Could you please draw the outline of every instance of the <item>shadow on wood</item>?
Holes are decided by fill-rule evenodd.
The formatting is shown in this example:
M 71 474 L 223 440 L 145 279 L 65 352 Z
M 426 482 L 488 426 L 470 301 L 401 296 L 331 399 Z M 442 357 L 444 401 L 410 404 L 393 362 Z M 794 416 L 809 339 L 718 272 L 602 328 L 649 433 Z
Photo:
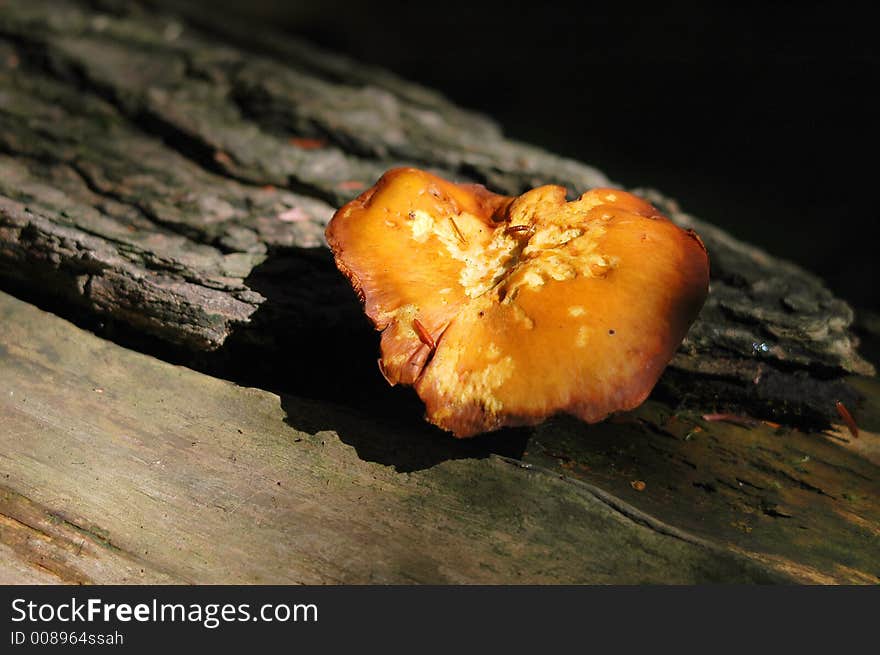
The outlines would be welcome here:
M 524 429 L 510 429 L 468 440 L 457 440 L 423 420 L 423 405 L 410 387 L 390 387 L 378 370 L 379 335 L 372 327 L 347 281 L 337 272 L 328 250 L 317 249 L 306 253 L 274 252 L 245 279 L 245 285 L 265 298 L 246 325 L 233 334 L 215 355 L 218 364 L 209 368 L 228 378 L 232 370 L 238 382 L 282 393 L 282 404 L 292 426 L 311 432 L 333 430 L 365 460 L 393 466 L 400 471 L 420 470 L 450 459 L 485 458 L 492 454 L 520 458 L 531 431 Z M 309 257 L 313 263 L 304 280 L 302 258 Z M 291 315 L 300 320 L 290 322 Z

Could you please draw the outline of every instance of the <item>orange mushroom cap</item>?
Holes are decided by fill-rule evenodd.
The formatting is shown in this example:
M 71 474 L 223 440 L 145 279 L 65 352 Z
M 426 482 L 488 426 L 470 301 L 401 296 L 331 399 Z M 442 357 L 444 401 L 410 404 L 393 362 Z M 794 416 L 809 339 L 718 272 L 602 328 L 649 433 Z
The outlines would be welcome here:
M 509 425 L 535 424 L 556 413 L 564 412 L 595 423 L 613 412 L 635 408 L 645 400 L 702 306 L 708 291 L 709 265 L 705 248 L 694 232 L 681 230 L 642 199 L 617 189 L 593 189 L 567 203 L 563 186 L 542 186 L 515 198 L 494 194 L 479 185 L 457 185 L 415 168 L 389 170 L 374 186 L 340 209 L 329 224 L 325 234 L 338 266 L 355 288 L 377 330 L 382 331 L 380 369 L 390 384 L 412 384 L 426 405 L 426 419 L 462 438 Z

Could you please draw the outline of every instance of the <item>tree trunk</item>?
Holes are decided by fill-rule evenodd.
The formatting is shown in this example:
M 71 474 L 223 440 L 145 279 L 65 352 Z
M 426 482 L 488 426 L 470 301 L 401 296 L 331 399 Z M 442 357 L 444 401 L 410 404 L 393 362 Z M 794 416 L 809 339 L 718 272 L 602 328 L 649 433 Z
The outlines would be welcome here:
M 369 186 L 388 168 L 410 164 L 511 195 L 551 182 L 577 192 L 612 183 L 596 169 L 505 138 L 493 121 L 457 107 L 430 90 L 294 40 L 221 24 L 191 11 L 174 17 L 142 2 L 7 0 L 0 7 L 0 285 L 119 342 L 236 381 L 354 408 L 375 421 L 418 421 L 419 406 L 408 393 L 386 388 L 375 367 L 376 336 L 325 247 L 323 229 L 335 208 Z M 388 428 L 387 444 L 351 438 L 360 455 L 407 470 L 422 470 L 434 460 L 497 451 L 604 486 L 609 492 L 737 551 L 760 552 L 767 561 L 798 561 L 804 578 L 860 580 L 873 575 L 870 545 L 847 557 L 853 575 L 840 573 L 841 559 L 819 540 L 835 530 L 835 549 L 877 530 L 876 469 L 858 443 L 788 431 L 784 438 L 759 422 L 746 429 L 702 421 L 702 412 L 734 412 L 810 429 L 826 429 L 837 416 L 836 401 L 855 409 L 863 396 L 851 374 L 873 375 L 873 368 L 857 353 L 850 308 L 813 276 L 681 211 L 676 203 L 653 190 L 636 190 L 681 225 L 697 229 L 711 254 L 712 278 L 709 299 L 648 405 L 623 421 L 590 428 L 562 420 L 453 447 L 425 427 L 412 432 Z M 655 479 L 644 493 L 637 488 L 648 470 Z M 774 526 L 751 538 L 755 521 Z M 798 556 L 806 531 L 816 540 Z M 411 440 L 431 439 L 424 453 Z

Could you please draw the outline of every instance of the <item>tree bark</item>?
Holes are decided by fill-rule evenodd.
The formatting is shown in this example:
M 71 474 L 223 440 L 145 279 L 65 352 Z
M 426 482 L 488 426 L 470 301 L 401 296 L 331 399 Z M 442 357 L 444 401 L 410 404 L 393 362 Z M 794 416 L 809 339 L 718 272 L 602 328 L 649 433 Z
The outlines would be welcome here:
M 191 353 L 223 350 L 233 341 L 249 344 L 244 359 L 273 356 L 282 344 L 295 343 L 297 350 L 321 333 L 318 349 L 346 339 L 368 344 L 367 327 L 328 259 L 321 233 L 333 209 L 373 183 L 389 167 L 406 164 L 424 167 L 455 179 L 483 183 L 495 190 L 515 195 L 538 184 L 558 183 L 577 193 L 609 182 L 597 169 L 506 139 L 492 121 L 461 109 L 424 88 L 297 42 L 268 35 L 257 42 L 234 27 L 188 21 L 137 3 L 19 0 L 5 3 L 0 24 L 0 89 L 0 275 L 7 287 L 36 292 L 157 337 Z M 796 423 L 827 424 L 837 400 L 854 403 L 857 395 L 840 380 L 845 373 L 872 371 L 858 353 L 851 333 L 852 311 L 814 277 L 687 215 L 660 193 L 641 190 L 680 224 L 697 229 L 708 247 L 713 267 L 710 299 L 663 381 L 670 394 L 703 406 L 727 406 Z M 344 350 L 345 363 L 367 355 Z
M 702 419 L 705 412 L 727 411 L 817 430 L 837 420 L 836 401 L 855 409 L 862 396 L 880 398 L 875 383 L 851 374 L 873 374 L 851 331 L 853 312 L 815 277 L 687 214 L 656 190 L 638 189 L 680 225 L 697 229 L 711 254 L 712 276 L 709 300 L 650 401 L 641 410 L 594 427 L 559 418 L 540 426 L 457 443 L 420 421 L 421 407 L 410 393 L 388 389 L 374 366 L 378 340 L 325 246 L 322 231 L 333 211 L 395 165 L 414 165 L 511 195 L 550 182 L 576 193 L 612 182 L 593 168 L 505 138 L 491 120 L 457 107 L 430 90 L 297 41 L 218 22 L 191 11 L 175 16 L 145 2 L 6 0 L 0 7 L 0 286 L 119 342 L 245 384 L 293 393 L 279 397 L 291 425 L 310 434 L 330 427 L 341 441 L 398 485 L 412 471 L 426 484 L 458 490 L 482 476 L 497 477 L 511 492 L 529 471 L 540 471 L 540 487 L 528 493 L 567 496 L 559 475 L 629 520 L 676 539 L 750 558 L 775 574 L 813 582 L 877 582 L 877 434 L 807 433 L 746 419 L 746 427 Z M 8 374 L 44 403 L 68 402 L 70 421 L 85 419 L 63 390 L 76 380 L 76 352 L 97 376 L 115 371 L 109 361 L 133 362 L 124 349 L 75 348 L 79 336 L 66 336 L 63 366 L 45 354 L 67 329 L 56 326 L 8 363 Z M 43 321 L 16 306 L 3 315 L 2 355 Z M 22 489 L 39 489 L 40 480 L 21 479 L 18 490 L 1 490 L 10 516 L 39 514 L 46 499 L 22 497 Z M 436 483 L 439 462 L 489 456 L 490 467 L 472 463 L 474 473 Z M 186 382 L 168 384 L 166 398 L 218 393 L 209 378 L 187 375 Z M 127 430 L 148 419 L 137 410 L 138 386 L 119 378 L 128 402 L 117 409 Z M 172 366 L 140 363 L 146 390 L 174 377 Z M 504 510 L 509 499 L 470 494 L 465 505 L 481 505 L 486 521 Z M 859 410 L 875 433 L 880 422 L 871 402 Z M 42 426 L 45 412 L 33 409 L 15 419 Z M 755 579 L 739 571 L 684 578 Z M 60 497 L 82 481 L 66 468 Z M 633 579 L 627 565 L 616 560 L 617 580 Z M 170 430 L 188 411 L 180 406 L 164 425 Z M 277 443 L 270 457 L 287 457 L 289 444 Z M 589 529 L 564 542 L 575 551 Z M 53 413 L 55 439 L 69 438 Z M 582 579 L 567 568 L 552 581 Z M 317 410 L 303 411 L 304 398 L 319 401 Z M 514 580 L 513 568 L 489 580 Z M 243 413 L 264 411 L 242 399 Z M 113 432 L 93 437 L 100 449 Z M 551 514 L 564 523 L 564 502 Z M 34 366 L 58 382 L 47 385 Z M 515 532 L 518 513 L 503 529 Z

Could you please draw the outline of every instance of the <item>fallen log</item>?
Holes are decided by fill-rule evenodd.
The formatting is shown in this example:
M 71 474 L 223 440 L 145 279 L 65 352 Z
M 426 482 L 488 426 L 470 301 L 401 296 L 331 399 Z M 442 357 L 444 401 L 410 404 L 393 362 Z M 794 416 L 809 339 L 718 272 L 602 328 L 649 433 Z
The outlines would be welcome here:
M 460 444 L 421 422 L 419 404 L 406 390 L 388 389 L 374 365 L 378 339 L 324 246 L 323 229 L 335 208 L 370 185 L 392 165 L 417 165 L 459 181 L 477 182 L 510 195 L 547 182 L 566 186 L 573 194 L 611 181 L 593 168 L 505 138 L 493 121 L 462 109 L 422 87 L 296 41 L 267 34 L 256 40 L 242 27 L 217 24 L 197 14 L 173 15 L 146 3 L 86 2 L 82 0 L 7 0 L 0 9 L 0 286 L 124 345 L 237 382 L 276 391 L 289 426 L 310 435 L 329 429 L 364 462 L 394 466 L 382 471 L 397 485 L 411 472 L 443 491 L 430 472 L 449 460 L 489 457 L 490 467 L 468 463 L 450 473 L 464 481 L 499 475 L 499 488 L 511 489 L 507 469 L 541 470 L 540 493 L 560 494 L 559 475 L 636 522 L 761 563 L 759 575 L 747 567 L 689 573 L 680 580 L 768 580 L 777 575 L 811 582 L 876 582 L 878 519 L 876 386 L 852 374 L 871 375 L 874 369 L 858 353 L 851 310 L 815 277 L 690 215 L 656 190 L 637 189 L 682 226 L 696 228 L 711 254 L 710 298 L 647 406 L 593 428 L 561 419 L 528 430 L 509 430 Z M 49 365 L 39 353 L 41 320 L 10 302 L 3 333 L 19 335 L 0 351 L 8 369 L 46 408 L 61 397 L 28 368 Z M 17 465 L 4 491 L 5 515 L 51 522 L 51 499 L 24 494 L 40 481 Z M 634 580 L 628 559 L 605 578 L 565 568 L 546 578 L 530 554 L 530 581 Z M 219 580 L 217 570 L 162 567 L 149 580 Z M 840 432 L 819 432 L 838 422 L 837 401 L 854 411 L 863 431 L 858 439 Z M 26 432 L 45 429 L 43 414 L 14 408 L 1 417 Z M 137 386 L 129 386 L 119 425 L 138 426 Z M 125 576 L 93 575 L 78 565 L 66 580 L 130 580 L 132 563 L 123 557 Z M 168 388 L 178 394 L 218 391 L 204 375 Z M 503 497 L 495 510 L 471 493 L 486 515 L 504 514 L 508 533 L 525 513 L 508 515 Z M 136 548 L 135 527 L 120 518 L 104 528 Z M 3 454 L 16 463 L 35 446 L 11 436 Z M 77 368 L 75 347 L 54 370 L 63 386 Z M 103 351 L 90 341 L 82 365 L 96 354 L 129 363 L 126 349 Z M 304 575 L 299 580 L 369 580 L 362 569 L 325 577 Z M 174 369 L 157 360 L 147 382 L 155 386 Z M 58 499 L 81 483 L 79 475 L 65 470 Z M 480 580 L 473 561 L 447 580 Z M 588 538 L 582 533 L 547 539 L 546 549 Z M 29 329 L 36 340 L 12 360 L 9 349 L 25 341 Z M 704 419 L 715 414 L 731 414 L 748 427 Z M 100 493 L 86 509 L 90 521 L 102 515 Z M 516 567 L 505 560 L 505 574 L 484 579 L 513 581 Z M 430 581 L 445 579 L 417 567 L 412 579 Z M 17 527 L 2 544 L 13 550 L 23 537 Z M 121 463 L 109 456 L 94 465 L 105 473 Z M 192 434 L 218 427 L 202 415 Z M 56 412 L 52 439 L 66 439 Z M 215 524 L 202 535 L 208 542 L 223 531 Z M 52 528 L 67 538 L 79 523 Z M 278 442 L 269 450 L 280 457 L 290 444 Z M 668 571 L 652 574 L 651 580 L 675 581 Z M 103 430 L 94 436 L 97 446 L 113 436 Z M 255 462 L 267 465 L 266 453 L 252 453 Z M 351 456 L 341 445 L 331 457 Z
M 0 23 L 0 122 L 0 275 L 5 287 L 40 294 L 171 343 L 187 354 L 235 350 L 239 359 L 276 357 L 279 350 L 341 352 L 328 370 L 370 361 L 370 350 L 337 349 L 342 341 L 368 345 L 371 338 L 350 293 L 338 279 L 324 248 L 322 230 L 333 209 L 372 183 L 390 166 L 412 164 L 513 195 L 545 182 L 562 184 L 575 193 L 610 182 L 594 168 L 504 138 L 497 126 L 420 87 L 288 39 L 267 38 L 260 49 L 229 26 L 197 25 L 136 3 L 107 4 L 102 12 L 84 1 L 6 2 Z M 712 255 L 711 297 L 664 379 L 666 395 L 703 407 L 727 407 L 798 424 L 826 426 L 838 400 L 854 406 L 858 398 L 842 376 L 873 371 L 856 350 L 850 307 L 830 293 L 817 278 L 686 214 L 656 191 L 641 191 L 679 223 L 698 230 Z

